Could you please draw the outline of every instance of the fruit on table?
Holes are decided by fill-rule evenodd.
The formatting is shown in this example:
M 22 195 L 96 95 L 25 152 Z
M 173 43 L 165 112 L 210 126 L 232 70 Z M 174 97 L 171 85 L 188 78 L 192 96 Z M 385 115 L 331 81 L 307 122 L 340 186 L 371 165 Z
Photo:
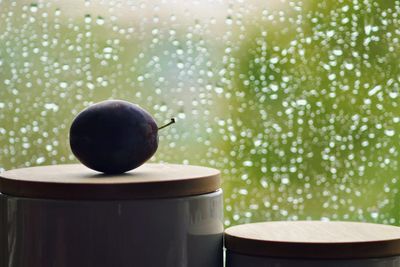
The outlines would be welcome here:
M 148 112 L 136 105 L 126 101 L 118 100 L 107 100 L 102 102 L 95 104 L 87 108 L 77 115 L 70 128 L 70 144 L 73 154 L 86 166 L 97 171 L 109 174 L 114 174 L 123 173 L 136 168 L 141 165 L 154 155 L 158 147 L 158 130 L 163 128 L 175 122 L 174 118 L 167 124 L 159 128 L 154 119 Z

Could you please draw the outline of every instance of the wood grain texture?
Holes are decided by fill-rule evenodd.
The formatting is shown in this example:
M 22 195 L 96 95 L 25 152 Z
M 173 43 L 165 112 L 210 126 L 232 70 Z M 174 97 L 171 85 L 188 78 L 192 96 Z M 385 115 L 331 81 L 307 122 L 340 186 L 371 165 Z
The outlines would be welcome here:
M 203 194 L 216 191 L 220 188 L 220 172 L 215 169 L 197 166 L 170 164 L 152 164 L 148 163 L 143 165 L 132 171 L 118 175 L 106 175 L 91 170 L 80 164 L 44 166 L 18 169 L 7 171 L 0 174 L 0 191 L 4 194 L 15 196 L 38 198 L 65 199 L 91 199 L 95 200 L 108 199 L 128 199 L 153 198 L 178 197 Z
M 235 226 L 225 230 L 225 245 L 227 249 L 241 254 L 268 257 L 299 258 L 320 259 L 337 259 L 368 258 L 398 256 L 400 255 L 400 227 L 386 225 L 354 222 L 332 222 L 310 221 L 299 221 L 295 222 L 273 222 L 257 223 Z

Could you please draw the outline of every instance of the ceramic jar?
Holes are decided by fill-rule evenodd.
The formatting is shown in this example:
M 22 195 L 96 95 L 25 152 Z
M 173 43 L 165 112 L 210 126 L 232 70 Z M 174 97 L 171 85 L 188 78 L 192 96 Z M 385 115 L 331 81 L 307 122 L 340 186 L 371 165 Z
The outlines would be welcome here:
M 241 225 L 228 228 L 225 232 L 225 240 L 227 267 L 350 267 L 400 267 L 400 227 L 376 224 L 349 222 L 334 222 L 300 221 L 298 222 L 270 222 Z
M 0 266 L 15 267 L 130 267 L 134 266 L 175 267 L 222 267 L 223 212 L 219 173 L 217 170 L 202 167 L 166 164 L 146 164 L 131 172 L 115 176 L 108 176 L 96 173 L 80 165 L 64 165 L 28 168 L 9 171 L 0 174 Z

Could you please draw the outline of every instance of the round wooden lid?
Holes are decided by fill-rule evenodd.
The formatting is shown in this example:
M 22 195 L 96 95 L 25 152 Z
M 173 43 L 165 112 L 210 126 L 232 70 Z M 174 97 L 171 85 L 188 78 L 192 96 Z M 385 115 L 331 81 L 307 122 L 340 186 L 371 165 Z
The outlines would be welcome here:
M 80 164 L 72 164 L 70 165 L 61 165 L 45 166 L 17 169 L 0 173 L 0 192 L 7 195 L 34 198 L 67 199 L 91 199 L 95 200 L 104 199 L 123 199 L 156 198 L 177 197 L 204 194 L 216 191 L 220 188 L 220 172 L 215 169 L 197 166 L 169 164 L 145 164 L 137 168 L 130 172 L 118 175 L 107 175 L 96 172 Z
M 225 245 L 228 251 L 233 251 L 237 253 L 256 256 L 290 258 L 329 259 L 337 259 L 370 258 L 396 256 L 400 256 L 400 227 L 369 223 L 347 222 L 295 221 L 297 222 L 269 222 L 240 225 L 229 228 L 225 230 Z

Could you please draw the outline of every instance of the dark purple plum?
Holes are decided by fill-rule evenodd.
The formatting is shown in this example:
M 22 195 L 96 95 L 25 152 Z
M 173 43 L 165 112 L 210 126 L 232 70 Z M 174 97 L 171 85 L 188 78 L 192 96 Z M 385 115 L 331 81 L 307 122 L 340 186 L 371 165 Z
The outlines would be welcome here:
M 77 115 L 72 124 L 70 130 L 70 144 L 73 154 L 79 159 L 81 163 L 90 168 L 97 171 L 109 174 L 116 174 L 123 173 L 138 167 L 152 157 L 158 148 L 158 130 L 175 122 L 172 118 L 170 123 L 159 128 L 155 121 L 149 113 L 135 104 L 120 100 L 108 100 L 93 105 L 87 108 Z

